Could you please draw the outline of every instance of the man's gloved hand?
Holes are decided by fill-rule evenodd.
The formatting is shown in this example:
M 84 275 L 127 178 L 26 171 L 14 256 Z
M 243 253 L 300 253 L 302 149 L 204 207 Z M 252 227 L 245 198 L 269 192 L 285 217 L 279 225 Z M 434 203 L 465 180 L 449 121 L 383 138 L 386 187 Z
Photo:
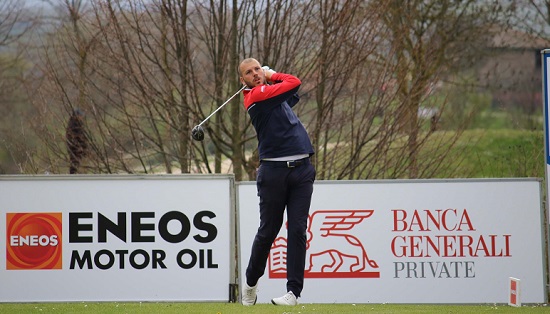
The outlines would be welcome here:
M 272 69 L 268 67 L 270 66 L 262 66 L 262 68 L 264 71 L 266 80 L 268 83 L 272 83 L 271 76 L 272 74 L 277 73 Z
M 270 66 L 262 66 L 262 69 L 264 69 L 264 71 L 273 71 L 271 72 L 276 73 L 276 71 L 270 68 L 268 67 Z

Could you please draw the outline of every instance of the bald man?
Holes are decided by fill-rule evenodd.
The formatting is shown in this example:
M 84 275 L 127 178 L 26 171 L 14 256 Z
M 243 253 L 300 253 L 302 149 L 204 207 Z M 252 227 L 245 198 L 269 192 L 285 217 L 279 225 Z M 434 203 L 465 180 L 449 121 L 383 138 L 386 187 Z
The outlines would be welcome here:
M 281 297 L 272 299 L 271 302 L 276 305 L 296 305 L 303 289 L 306 251 L 306 228 L 316 172 L 309 159 L 314 153 L 307 131 L 292 109 L 300 101 L 297 93 L 302 81 L 293 75 L 275 72 L 267 67 L 263 67 L 256 59 L 250 58 L 242 61 L 239 66 L 240 82 L 248 87 L 244 90 L 244 106 L 248 113 L 257 135 L 260 164 L 256 179 L 259 198 L 260 225 L 253 242 L 250 259 L 247 267 L 242 299 L 243 305 L 255 305 L 257 298 L 257 288 L 259 279 L 264 273 L 271 246 L 282 226 L 285 210 L 288 222 L 286 263 L 287 269 L 287 293 Z

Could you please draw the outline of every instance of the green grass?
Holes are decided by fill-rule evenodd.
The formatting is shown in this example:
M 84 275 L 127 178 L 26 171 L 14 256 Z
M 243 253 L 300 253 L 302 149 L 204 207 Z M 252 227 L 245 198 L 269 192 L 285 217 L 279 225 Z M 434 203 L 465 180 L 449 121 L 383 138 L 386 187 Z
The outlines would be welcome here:
M 0 313 L 183 313 L 207 313 L 220 314 L 243 313 L 278 313 L 296 314 L 311 313 L 424 313 L 428 314 L 451 313 L 549 313 L 550 309 L 545 305 L 525 305 L 519 308 L 512 307 L 504 304 L 478 305 L 433 305 L 369 304 L 303 304 L 293 307 L 279 307 L 268 304 L 260 304 L 249 307 L 245 307 L 239 304 L 225 303 L 156 303 L 150 302 L 138 303 L 102 302 L 79 302 L 77 303 L 20 303 L 16 304 L 8 303 L 0 304 Z
M 543 131 L 535 131 L 502 129 L 500 130 L 469 130 L 464 133 L 453 149 L 455 158 L 451 158 L 449 162 L 457 164 L 456 177 L 470 178 L 491 177 L 497 178 L 510 177 L 545 177 L 544 140 Z
M 454 142 L 457 133 L 453 131 L 436 131 L 423 144 L 419 152 L 418 158 L 419 178 L 486 178 L 545 177 L 544 139 L 543 130 L 534 131 L 517 129 L 500 129 L 496 130 L 472 129 L 463 131 L 459 138 Z M 407 155 L 407 136 L 394 140 L 391 144 L 393 148 L 387 151 L 386 159 L 372 158 L 372 151 L 378 143 L 373 141 L 362 148 L 361 157 L 371 154 L 371 159 L 366 158 L 361 164 L 366 165 L 364 172 L 356 170 L 351 179 L 382 179 L 407 178 L 408 173 L 407 158 L 402 156 Z M 345 162 L 349 156 L 349 146 L 342 145 L 330 153 L 327 169 L 318 168 L 318 172 L 325 170 L 328 174 L 320 179 L 337 179 L 337 175 L 346 166 Z M 346 176 L 339 179 L 350 179 Z M 323 165 L 320 159 L 318 164 Z

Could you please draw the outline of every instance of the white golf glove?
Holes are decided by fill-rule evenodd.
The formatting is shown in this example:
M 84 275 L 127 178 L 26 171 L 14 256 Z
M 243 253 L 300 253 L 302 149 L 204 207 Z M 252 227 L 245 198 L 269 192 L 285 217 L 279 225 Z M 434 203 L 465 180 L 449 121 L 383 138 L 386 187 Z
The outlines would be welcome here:
M 271 71 L 275 73 L 276 73 L 276 71 L 270 68 L 268 67 L 270 66 L 262 66 L 262 69 L 264 69 L 264 71 Z

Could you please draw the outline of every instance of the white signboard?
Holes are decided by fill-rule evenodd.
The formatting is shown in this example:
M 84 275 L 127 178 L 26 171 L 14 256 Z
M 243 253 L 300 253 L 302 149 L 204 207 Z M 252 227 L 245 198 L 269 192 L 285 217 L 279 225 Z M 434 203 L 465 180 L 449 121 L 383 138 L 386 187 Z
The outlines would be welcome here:
M 0 235 L 0 251 L 5 257 L 0 259 L 0 302 L 53 301 L 228 301 L 231 263 L 230 254 L 231 231 L 230 222 L 231 212 L 234 208 L 234 184 L 232 176 L 173 176 L 34 177 L 0 177 Z
M 508 281 L 511 276 L 522 280 L 522 303 L 538 303 L 546 301 L 541 198 L 541 184 L 538 180 L 455 180 L 359 181 L 319 181 L 315 183 L 308 229 L 305 283 L 301 303 L 508 303 Z M 257 190 L 255 183 L 245 183 L 237 185 L 240 228 L 240 279 L 242 284 L 254 236 L 259 223 Z M 260 279 L 258 303 L 269 303 L 271 298 L 286 294 L 286 272 L 283 252 L 286 248 L 286 230 L 284 225 L 272 248 L 265 275 Z

